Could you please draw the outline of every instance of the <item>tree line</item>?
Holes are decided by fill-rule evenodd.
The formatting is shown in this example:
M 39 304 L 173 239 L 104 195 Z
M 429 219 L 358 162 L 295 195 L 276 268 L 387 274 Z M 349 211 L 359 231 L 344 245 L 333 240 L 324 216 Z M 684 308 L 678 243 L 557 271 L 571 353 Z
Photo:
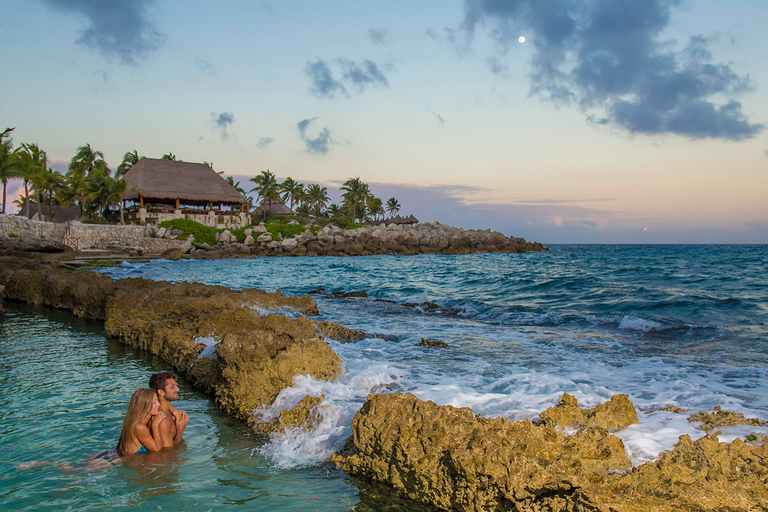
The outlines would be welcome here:
M 226 178 L 232 186 L 247 198 L 248 193 L 255 192 L 261 202 L 285 202 L 298 215 L 318 218 L 323 217 L 328 218 L 344 216 L 356 221 L 377 220 L 384 218 L 385 212 L 394 217 L 401 209 L 399 201 L 392 196 L 385 205 L 380 198 L 374 196 L 369 186 L 358 177 L 348 179 L 339 189 L 343 192 L 341 205 L 331 203 L 326 188 L 316 184 L 305 185 L 289 177 L 279 184 L 275 176 L 271 171 L 267 170 L 248 180 L 256 185 L 247 193 L 230 177 Z
M 43 218 L 42 205 L 78 206 L 81 216 L 94 220 L 107 220 L 112 207 L 120 211 L 120 222 L 124 223 L 122 198 L 126 190 L 124 176 L 132 166 L 142 158 L 136 150 L 125 153 L 121 163 L 113 174 L 104 159 L 104 154 L 87 144 L 79 147 L 69 163 L 67 172 L 63 175 L 49 168 L 47 154 L 35 143 L 24 143 L 15 148 L 12 137 L 13 128 L 8 128 L 0 133 L 0 180 L 3 186 L 2 213 L 6 213 L 7 182 L 11 179 L 23 179 L 24 196 L 15 202 L 20 210 L 31 205 L 30 194 L 32 194 L 39 218 Z M 274 174 L 268 170 L 250 179 L 256 185 L 247 192 L 231 177 L 225 178 L 247 201 L 250 207 L 253 199 L 248 194 L 255 192 L 261 201 L 287 202 L 295 213 L 302 216 L 327 218 L 343 216 L 360 222 L 383 218 L 386 212 L 393 216 L 402 209 L 397 199 L 393 197 L 384 205 L 381 199 L 374 196 L 368 185 L 357 178 L 349 178 L 340 189 L 343 193 L 341 205 L 331 204 L 326 188 L 316 184 L 304 185 L 289 177 L 279 184 Z M 166 153 L 162 159 L 178 161 L 174 153 Z

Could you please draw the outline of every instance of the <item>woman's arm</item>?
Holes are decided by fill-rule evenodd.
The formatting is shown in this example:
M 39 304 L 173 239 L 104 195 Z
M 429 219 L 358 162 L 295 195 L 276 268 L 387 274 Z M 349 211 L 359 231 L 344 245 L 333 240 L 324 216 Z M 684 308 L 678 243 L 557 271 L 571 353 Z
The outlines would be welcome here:
M 160 424 L 165 421 L 165 415 L 161 413 L 153 417 L 149 427 L 141 423 L 137 423 L 134 429 L 134 433 L 143 446 L 149 451 L 158 451 L 162 449 L 163 445 L 160 436 Z

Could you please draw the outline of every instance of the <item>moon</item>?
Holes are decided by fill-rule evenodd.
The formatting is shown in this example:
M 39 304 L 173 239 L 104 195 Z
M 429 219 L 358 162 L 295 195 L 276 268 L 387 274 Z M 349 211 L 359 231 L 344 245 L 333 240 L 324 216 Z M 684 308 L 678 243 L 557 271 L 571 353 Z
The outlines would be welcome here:
M 526 39 L 524 36 L 520 36 L 518 39 L 519 42 L 521 43 L 525 43 Z

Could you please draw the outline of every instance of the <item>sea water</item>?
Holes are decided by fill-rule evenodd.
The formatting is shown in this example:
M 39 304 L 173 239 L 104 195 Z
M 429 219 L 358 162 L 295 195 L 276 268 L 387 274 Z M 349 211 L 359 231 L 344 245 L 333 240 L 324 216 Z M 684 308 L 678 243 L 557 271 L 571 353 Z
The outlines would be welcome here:
M 76 319 L 70 314 L 46 308 L 7 303 L 0 318 L 0 511 L 70 511 L 137 510 L 176 511 L 246 510 L 281 511 L 311 510 L 330 511 L 347 510 L 359 502 L 358 491 L 349 478 L 329 463 L 288 470 L 278 469 L 263 457 L 244 426 L 220 413 L 210 400 L 196 392 L 180 377 L 180 399 L 174 405 L 191 416 L 184 442 L 178 449 L 131 457 L 119 466 L 101 471 L 78 470 L 66 475 L 53 466 L 19 470 L 15 466 L 35 460 L 59 461 L 76 466 L 94 452 L 115 447 L 129 398 L 135 389 L 147 386 L 151 373 L 169 369 L 161 360 L 108 339 L 100 323 Z
M 674 446 L 680 435 L 703 436 L 699 423 L 689 423 L 687 416 L 716 406 L 768 421 L 768 246 L 618 246 L 556 246 L 549 252 L 510 254 L 273 258 L 165 261 L 122 265 L 102 271 L 116 278 L 139 277 L 172 281 L 194 281 L 237 288 L 252 287 L 298 295 L 314 292 L 322 318 L 377 335 L 353 344 L 329 341 L 343 361 L 344 373 L 327 383 L 303 375 L 270 406 L 257 412 L 267 420 L 295 405 L 305 394 L 326 395 L 318 407 L 323 422 L 310 432 L 292 431 L 275 436 L 260 451 L 277 468 L 309 467 L 327 460 L 349 437 L 351 419 L 369 393 L 408 392 L 439 404 L 470 408 L 477 414 L 514 420 L 536 417 L 542 410 L 554 405 L 565 391 L 574 395 L 582 406 L 592 407 L 624 392 L 637 407 L 640 423 L 617 433 L 624 440 L 628 455 L 635 465 L 654 459 Z M 721 428 L 720 439 L 726 442 L 766 428 L 742 427 Z M 419 346 L 421 338 L 442 340 L 449 348 Z M 367 292 L 368 298 L 337 298 L 332 292 Z M 681 414 L 661 409 L 680 406 Z
M 147 504 L 158 510 L 204 510 L 233 507 L 267 510 L 347 510 L 361 499 L 352 482 L 328 462 L 331 453 L 341 447 L 351 433 L 350 421 L 369 393 L 411 392 L 421 399 L 467 408 L 488 417 L 534 418 L 567 391 L 588 408 L 625 392 L 636 406 L 640 423 L 618 432 L 634 465 L 656 459 L 685 433 L 697 438 L 705 434 L 687 416 L 717 406 L 768 421 L 768 246 L 554 246 L 551 252 L 510 254 L 273 258 L 165 261 L 125 264 L 101 271 L 116 278 L 141 277 L 171 281 L 194 281 L 237 288 L 252 287 L 298 295 L 314 291 L 322 318 L 373 334 L 359 343 L 329 342 L 343 361 L 343 373 L 328 383 L 299 375 L 293 387 L 283 390 L 273 405 L 255 412 L 268 419 L 297 404 L 305 394 L 326 395 L 317 408 L 323 420 L 311 431 L 287 431 L 261 446 L 185 384 L 180 408 L 192 412 L 184 451 L 168 464 L 141 462 L 139 472 L 129 467 L 77 480 L 48 468 L 18 474 L 12 467 L 33 457 L 75 461 L 115 443 L 128 395 L 153 371 L 165 368 L 162 362 L 105 339 L 102 328 L 51 318 L 51 310 L 30 312 L 7 308 L 0 337 L 0 416 L 1 478 L 4 484 L 0 502 L 31 511 L 41 503 L 62 503 L 48 510 L 83 509 L 110 501 L 118 508 Z M 728 441 L 767 429 L 756 427 L 721 428 L 720 440 Z M 336 298 L 332 292 L 366 291 L 367 298 Z M 447 348 L 418 346 L 422 338 L 445 341 Z M 254 314 L 293 314 L 289 311 L 254 310 Z M 214 339 L 203 357 L 215 357 Z M 681 407 L 682 413 L 661 410 L 666 406 Z

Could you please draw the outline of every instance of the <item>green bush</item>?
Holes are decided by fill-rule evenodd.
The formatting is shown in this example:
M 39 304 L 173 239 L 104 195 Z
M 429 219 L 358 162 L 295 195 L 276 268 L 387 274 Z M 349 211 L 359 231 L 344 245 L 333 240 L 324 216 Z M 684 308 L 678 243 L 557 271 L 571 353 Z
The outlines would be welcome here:
M 290 220 L 286 221 L 280 220 L 272 220 L 265 224 L 267 231 L 272 237 L 274 241 L 279 240 L 278 234 L 282 235 L 283 238 L 290 238 L 296 235 L 303 233 L 306 228 L 303 224 L 289 224 Z
M 182 238 L 187 239 L 191 234 L 196 242 L 205 243 L 212 246 L 216 245 L 216 234 L 224 230 L 217 229 L 205 226 L 197 222 L 186 219 L 175 219 L 159 223 L 158 227 L 177 229 L 182 231 Z

